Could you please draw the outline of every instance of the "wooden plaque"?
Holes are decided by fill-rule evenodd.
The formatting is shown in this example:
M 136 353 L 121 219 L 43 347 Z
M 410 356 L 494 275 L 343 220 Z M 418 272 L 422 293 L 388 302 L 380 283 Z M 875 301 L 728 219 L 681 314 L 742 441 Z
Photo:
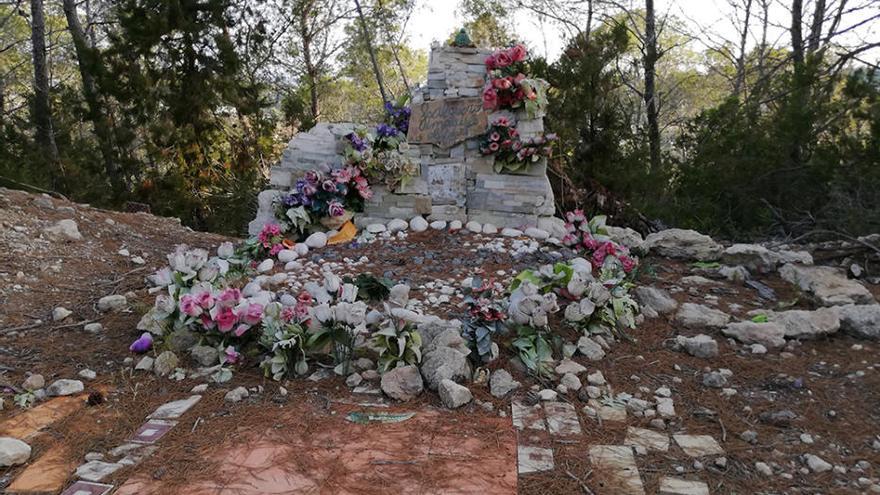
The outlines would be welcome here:
M 435 144 L 445 149 L 449 148 L 467 139 L 479 136 L 487 132 L 488 114 L 482 109 L 482 98 L 451 98 L 431 101 L 413 105 L 407 138 L 409 143 L 420 144 Z

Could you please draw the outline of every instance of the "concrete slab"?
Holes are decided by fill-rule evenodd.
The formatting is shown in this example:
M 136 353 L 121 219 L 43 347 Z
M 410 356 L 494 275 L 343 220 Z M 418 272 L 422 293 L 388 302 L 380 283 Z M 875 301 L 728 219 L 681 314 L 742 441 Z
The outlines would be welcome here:
M 544 421 L 543 414 L 540 404 L 532 406 L 525 405 L 519 402 L 511 402 L 511 415 L 514 426 L 520 430 L 526 429 L 541 430 L 545 430 L 546 426 Z
M 201 400 L 201 395 L 193 395 L 187 398 L 166 403 L 157 408 L 147 419 L 174 419 L 178 418 L 184 414 L 197 403 Z
M 574 406 L 565 402 L 546 402 L 543 404 L 545 412 L 547 424 L 549 432 L 554 435 L 565 435 L 569 436 L 582 434 L 578 416 Z
M 660 480 L 660 488 L 659 495 L 710 495 L 709 489 L 707 483 L 700 481 L 692 481 L 679 478 L 669 477 L 665 477 Z
M 673 435 L 674 440 L 688 456 L 695 457 L 699 457 L 717 455 L 724 455 L 724 450 L 712 436 L 706 435 Z
M 665 434 L 647 429 L 632 427 L 628 427 L 624 444 L 630 446 L 639 446 L 644 448 L 649 451 L 667 452 L 669 446 L 669 437 Z
M 589 449 L 590 460 L 593 466 L 597 480 L 599 480 L 601 489 L 596 493 L 612 493 L 616 495 L 645 495 L 644 488 L 631 447 L 622 445 L 596 445 Z
M 518 445 L 518 470 L 520 475 L 536 472 L 549 471 L 554 469 L 553 451 L 550 449 L 537 447 Z

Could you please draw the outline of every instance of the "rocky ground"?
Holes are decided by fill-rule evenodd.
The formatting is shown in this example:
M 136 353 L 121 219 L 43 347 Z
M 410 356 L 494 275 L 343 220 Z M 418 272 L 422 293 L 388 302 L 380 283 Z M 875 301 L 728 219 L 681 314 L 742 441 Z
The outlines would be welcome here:
M 693 232 L 667 231 L 642 240 L 631 232 L 616 230 L 621 242 L 647 248 L 636 291 L 644 316 L 630 341 L 577 340 L 578 352 L 559 363 L 551 380 L 531 377 L 506 354 L 482 370 L 451 382 L 423 367 L 410 377 L 403 371 L 380 379 L 373 362 L 361 361 L 357 373 L 343 378 L 319 371 L 307 379 L 273 382 L 252 366 L 237 370 L 230 382 L 217 383 L 182 351 L 179 363 L 141 363 L 128 352 L 140 315 L 153 303 L 143 278 L 166 264 L 165 255 L 181 243 L 213 250 L 226 238 L 194 232 L 169 219 L 106 211 L 42 196 L 0 189 L 0 362 L 4 391 L 0 423 L 0 480 L 8 493 L 266 493 L 750 493 L 880 493 L 880 386 L 877 340 L 880 335 L 879 287 L 847 278 L 841 269 L 812 266 L 797 246 L 768 250 L 755 246 L 723 246 Z M 368 272 L 411 286 L 409 309 L 440 318 L 424 322 L 425 360 L 448 366 L 465 362 L 461 347 L 448 332 L 462 316 L 463 282 L 471 276 L 490 276 L 505 284 L 521 270 L 571 254 L 528 235 L 474 226 L 457 231 L 436 227 L 378 235 L 378 242 L 317 248 L 272 273 L 296 273 L 277 280 L 295 290 L 329 266 L 340 275 Z M 399 413 L 396 423 L 349 422 L 352 413 Z

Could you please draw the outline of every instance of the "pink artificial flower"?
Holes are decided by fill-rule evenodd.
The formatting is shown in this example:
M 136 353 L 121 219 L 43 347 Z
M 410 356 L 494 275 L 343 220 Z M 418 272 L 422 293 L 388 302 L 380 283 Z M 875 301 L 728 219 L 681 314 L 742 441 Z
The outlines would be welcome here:
M 512 85 L 512 81 L 507 78 L 498 78 L 492 80 L 491 85 L 496 89 L 504 90 L 509 89 Z
M 192 317 L 196 317 L 202 314 L 202 307 L 200 307 L 196 300 L 196 298 L 189 294 L 185 294 L 181 299 L 179 305 L 180 311 L 187 315 Z
M 214 304 L 214 298 L 211 292 L 206 290 L 197 294 L 195 297 L 196 303 L 202 308 L 207 309 L 211 308 Z
M 214 328 L 215 324 L 213 320 L 211 318 L 210 313 L 206 312 L 201 315 L 201 322 L 205 329 L 210 329 Z
M 337 170 L 332 173 L 337 183 L 345 184 L 349 182 L 352 178 L 351 171 L 351 167 L 346 168 Z
M 489 110 L 494 110 L 497 106 L 498 100 L 498 96 L 496 91 L 493 87 L 489 86 L 483 91 L 482 98 L 483 108 Z
M 583 240 L 583 245 L 584 249 L 590 252 L 597 250 L 599 247 L 599 242 L 593 238 L 589 236 L 585 236 Z
M 233 332 L 236 337 L 240 337 L 245 333 L 251 328 L 251 326 L 246 324 L 239 324 L 236 328 L 234 332 Z
M 245 310 L 240 312 L 238 316 L 240 320 L 249 325 L 255 325 L 259 324 L 262 319 L 263 315 L 263 305 L 255 303 L 250 303 Z
M 603 264 L 605 259 L 606 253 L 601 249 L 597 249 L 593 254 L 591 258 L 592 263 L 595 268 L 600 268 Z
M 240 353 L 236 351 L 237 350 L 231 345 L 226 348 L 224 352 L 225 356 L 225 364 L 234 364 L 238 362 L 241 357 Z
M 337 189 L 336 183 L 332 180 L 327 180 L 323 181 L 322 185 L 322 189 L 327 192 L 335 192 Z
M 525 60 L 528 54 L 525 46 L 521 44 L 517 44 L 510 48 L 507 52 L 513 62 L 520 62 Z
M 284 245 L 280 243 L 273 245 L 269 252 L 270 256 L 276 256 L 280 251 L 284 249 Z
M 489 150 L 493 152 L 498 151 L 499 147 L 499 145 L 497 142 L 493 142 L 489 144 Z
M 366 177 L 362 176 L 359 176 L 355 178 L 355 183 L 358 188 L 364 187 L 368 187 L 369 183 Z
M 515 151 L 519 151 L 521 149 L 523 145 L 521 141 L 514 141 L 512 145 L 512 149 Z
M 634 259 L 630 257 L 622 254 L 619 258 L 623 267 L 625 273 L 630 273 L 634 269 L 636 264 Z
M 328 212 L 331 217 L 340 217 L 345 215 L 345 209 L 343 205 L 339 202 L 334 200 L 328 204 Z
M 307 304 L 311 305 L 314 301 L 313 297 L 308 291 L 302 290 L 299 295 L 298 293 L 297 299 L 298 303 Z
M 507 67 L 513 63 L 510 55 L 505 51 L 501 51 L 494 54 L 494 61 L 497 68 L 503 68 Z
M 505 117 L 498 117 L 493 123 L 493 125 L 503 127 L 509 127 L 510 125 L 510 121 Z M 511 131 L 513 130 L 512 128 Z
M 489 55 L 485 60 L 485 64 L 488 70 L 490 71 L 495 69 L 496 67 L 496 63 L 494 55 Z
M 232 308 L 228 307 L 225 307 L 220 310 L 215 319 L 218 329 L 222 333 L 227 333 L 232 330 L 235 325 L 238 321 L 238 318 Z
M 312 169 L 312 170 L 307 171 L 304 175 L 305 180 L 313 184 L 317 184 L 317 183 L 322 181 L 323 177 L 320 171 Z
M 497 132 L 493 132 L 490 136 L 490 141 L 499 141 L 500 139 L 500 134 Z
M 232 307 L 238 304 L 241 297 L 241 293 L 239 289 L 235 288 L 227 288 L 222 291 L 219 295 L 217 299 L 217 304 L 224 307 Z
M 372 198 L 373 196 L 373 191 L 367 186 L 363 186 L 365 187 L 358 186 L 357 188 L 358 192 L 362 199 L 368 200 Z
M 566 246 L 570 247 L 576 245 L 579 241 L 577 236 L 576 235 L 572 233 L 568 233 L 562 238 L 561 242 Z
M 526 77 L 523 73 L 518 73 L 513 79 L 513 81 L 514 85 L 519 86 Z
M 508 132 L 508 133 L 511 138 L 515 138 L 519 136 L 519 133 L 516 128 L 510 128 Z
M 285 322 L 289 322 L 293 320 L 296 316 L 296 312 L 294 308 L 290 306 L 285 306 L 282 310 L 280 314 L 280 319 Z

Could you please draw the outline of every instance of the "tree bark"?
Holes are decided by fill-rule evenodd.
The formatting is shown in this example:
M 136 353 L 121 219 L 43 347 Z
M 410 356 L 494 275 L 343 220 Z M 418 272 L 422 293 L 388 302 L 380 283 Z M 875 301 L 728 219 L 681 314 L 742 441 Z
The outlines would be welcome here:
M 74 46 L 82 82 L 82 90 L 89 109 L 89 118 L 93 124 L 104 163 L 104 168 L 112 186 L 114 194 L 120 194 L 127 188 L 121 175 L 116 154 L 114 150 L 111 125 L 103 111 L 99 99 L 99 95 L 93 72 L 93 64 L 97 63 L 95 49 L 88 45 L 86 35 L 79 21 L 74 0 L 63 0 L 63 7 Z
M 655 85 L 656 63 L 658 58 L 654 3 L 654 0 L 646 0 L 645 29 L 645 48 L 643 60 L 645 77 L 644 98 L 646 106 L 648 129 L 650 172 L 659 172 L 661 159 L 660 144 L 659 119 Z
M 734 87 L 734 94 L 738 97 L 743 90 L 745 83 L 745 61 L 747 54 L 746 47 L 750 21 L 751 11 L 753 0 L 746 0 L 745 9 L 745 16 L 742 28 L 740 32 L 739 49 L 738 57 L 736 63 L 736 77 Z
M 36 138 L 44 154 L 53 164 L 53 177 L 60 163 L 59 155 L 54 136 L 49 98 L 49 87 L 48 70 L 46 57 L 45 24 L 42 0 L 31 0 L 30 4 L 32 20 L 31 25 L 32 51 L 34 70 L 34 119 L 36 126 Z
M 309 91 L 310 101 L 310 111 L 313 122 L 317 122 L 320 115 L 320 105 L 318 91 L 317 71 L 312 56 L 312 45 L 314 33 L 311 30 L 308 21 L 312 11 L 313 2 L 309 1 L 303 3 L 298 11 L 299 16 L 300 28 L 302 41 L 303 59 Z
M 811 28 L 807 45 L 807 51 L 811 54 L 817 51 L 820 45 L 821 34 L 826 11 L 826 0 L 816 0 L 812 20 Z
M 367 23 L 359 0 L 354 0 L 355 5 L 361 26 L 365 42 L 367 46 L 374 72 L 376 77 L 383 103 L 389 101 L 379 66 Z
M 796 70 L 803 67 L 804 60 L 804 48 L 802 30 L 802 20 L 803 0 L 792 0 L 792 17 L 790 31 L 792 46 L 792 55 Z

